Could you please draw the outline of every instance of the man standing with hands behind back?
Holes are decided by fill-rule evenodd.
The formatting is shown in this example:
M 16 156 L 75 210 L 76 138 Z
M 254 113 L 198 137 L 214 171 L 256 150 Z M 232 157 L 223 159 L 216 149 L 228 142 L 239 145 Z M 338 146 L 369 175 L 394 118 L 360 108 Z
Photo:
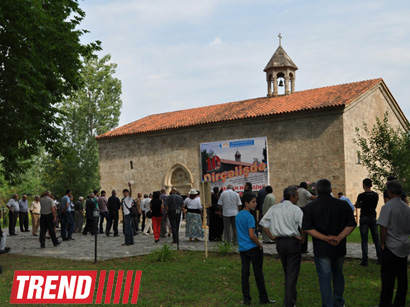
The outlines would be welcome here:
M 323 307 L 341 307 L 345 305 L 345 300 L 343 296 L 345 284 L 343 272 L 343 264 L 346 253 L 346 237 L 353 231 L 356 226 L 356 222 L 354 218 L 353 213 L 348 203 L 339 199 L 331 197 L 332 190 L 331 183 L 328 179 L 321 179 L 316 184 L 316 188 L 319 194 L 318 198 L 310 203 L 305 207 L 302 226 L 303 230 L 313 237 L 314 257 L 320 288 Z M 333 290 L 332 287 L 332 279 L 333 281 Z

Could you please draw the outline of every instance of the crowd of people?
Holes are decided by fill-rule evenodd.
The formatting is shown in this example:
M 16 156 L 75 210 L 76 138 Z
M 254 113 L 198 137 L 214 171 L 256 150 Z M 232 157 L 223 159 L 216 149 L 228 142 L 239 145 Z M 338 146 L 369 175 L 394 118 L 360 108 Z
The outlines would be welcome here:
M 370 229 L 376 251 L 377 263 L 381 265 L 382 286 L 379 306 L 391 306 L 395 280 L 399 281 L 393 306 L 404 306 L 407 292 L 407 258 L 410 251 L 410 210 L 406 196 L 399 181 L 392 177 L 388 179 L 384 196 L 385 203 L 377 220 L 376 213 L 379 197 L 372 189 L 372 181 L 367 178 L 363 180 L 363 193 L 359 194 L 354 205 L 341 191 L 334 198 L 330 181 L 325 179 L 320 180 L 308 189 L 308 184 L 304 182 L 284 189 L 282 199 L 278 202 L 271 186 L 265 186 L 259 191 L 252 191 L 252 182 L 245 183 L 243 193 L 237 193 L 230 184 L 225 190 L 214 187 L 212 195 L 212 204 L 208 209 L 209 240 L 230 242 L 238 246 L 242 264 L 242 292 L 245 305 L 251 303 L 249 284 L 250 266 L 252 262 L 259 295 L 259 304 L 273 303 L 266 291 L 263 270 L 263 244 L 275 244 L 285 273 L 285 287 L 284 306 L 295 306 L 297 299 L 297 282 L 301 264 L 302 254 L 308 251 L 308 235 L 313 239 L 314 260 L 318 277 L 323 306 L 343 306 L 345 302 L 343 295 L 345 283 L 343 273 L 343 264 L 346 253 L 346 237 L 356 228 L 355 209 L 360 208 L 360 227 L 362 255 L 361 266 L 368 266 L 368 233 Z M 95 191 L 87 196 L 85 203 L 83 196 L 74 202 L 71 190 L 67 190 L 59 203 L 47 190 L 29 205 L 26 194 L 20 200 L 16 193 L 7 204 L 9 211 L 9 235 L 14 237 L 18 218 L 21 232 L 29 232 L 28 214 L 31 214 L 33 236 L 37 236 L 40 227 L 39 239 L 41 248 L 45 248 L 47 237 L 56 247 L 61 243 L 56 236 L 56 228 L 61 227 L 61 241 L 75 240 L 73 233 L 111 235 L 111 228 L 115 237 L 119 236 L 118 227 L 121 213 L 123 221 L 124 246 L 133 245 L 135 234 L 153 235 L 155 244 L 162 238 L 172 236 L 172 244 L 178 243 L 182 218 L 186 221 L 185 238 L 190 242 L 204 239 L 203 208 L 198 190 L 192 189 L 184 200 L 176 188 L 172 188 L 168 196 L 165 189 L 133 197 L 131 183 L 122 191 L 121 201 L 114 189 L 108 199 L 105 191 Z M 0 254 L 11 250 L 6 246 L 6 237 L 0 228 L 1 235 Z
M 400 182 L 394 178 L 389 178 L 384 193 L 385 204 L 382 208 L 378 219 L 376 219 L 376 210 L 378 202 L 378 194 L 372 190 L 372 181 L 367 177 L 363 182 L 364 192 L 358 195 L 355 205 L 342 193 L 338 193 L 338 198 L 333 197 L 331 182 L 325 178 L 316 182 L 314 194 L 307 190 L 307 185 L 304 181 L 298 186 L 290 186 L 284 189 L 282 200 L 277 204 L 267 197 L 271 193 L 270 186 L 256 196 L 244 195 L 242 200 L 243 210 L 236 214 L 235 223 L 242 265 L 242 288 L 244 304 L 249 305 L 251 301 L 249 286 L 250 263 L 252 263 L 259 295 L 259 304 L 272 303 L 266 291 L 263 270 L 263 245 L 255 234 L 257 222 L 252 212 L 262 209 L 259 224 L 262 228 L 265 243 L 276 242 L 276 248 L 281 260 L 285 278 L 285 292 L 283 306 L 295 306 L 297 299 L 297 282 L 301 265 L 302 253 L 307 250 L 307 234 L 313 237 L 314 260 L 317 273 L 323 306 L 345 306 L 344 295 L 345 281 L 343 273 L 343 265 L 346 252 L 346 237 L 354 230 L 357 225 L 353 212 L 357 208 L 361 209 L 360 220 L 360 230 L 362 241 L 362 266 L 368 266 L 368 231 L 371 231 L 378 259 L 377 264 L 381 264 L 381 291 L 378 306 L 405 306 L 407 291 L 407 259 L 410 252 L 410 210 L 405 193 Z M 396 279 L 398 284 L 393 302 L 393 298 Z M 265 200 L 260 202 L 260 195 L 265 195 Z M 380 228 L 380 241 L 378 231 L 377 224 Z M 224 205 L 224 198 L 220 204 Z M 258 207 L 258 200 L 262 207 Z
M 73 234 L 78 233 L 95 235 L 97 233 L 116 237 L 120 236 L 118 228 L 121 214 L 123 221 L 124 246 L 134 245 L 134 236 L 140 233 L 144 235 L 153 235 L 155 244 L 159 242 L 160 238 L 172 237 L 172 244 L 178 243 L 182 219 L 186 218 L 186 238 L 190 241 L 198 241 L 204 238 L 202 218 L 202 207 L 198 190 L 191 189 L 185 201 L 176 188 L 172 188 L 168 196 L 165 189 L 143 195 L 139 193 L 133 198 L 131 184 L 127 188 L 122 191 L 122 198 L 117 197 L 117 192 L 113 190 L 110 197 L 106 198 L 106 191 L 94 191 L 88 195 L 84 204 L 84 197 L 80 196 L 76 202 L 73 198 L 72 191 L 67 189 L 64 196 L 58 202 L 50 191 L 46 191 L 40 196 L 36 196 L 30 207 L 25 193 L 19 200 L 19 194 L 14 194 L 6 205 L 9 211 L 9 236 L 16 236 L 17 219 L 20 221 L 20 232 L 29 232 L 28 214 L 31 214 L 33 236 L 39 236 L 40 248 L 46 248 L 46 239 L 50 239 L 54 246 L 58 246 L 63 241 L 75 240 Z M 56 234 L 57 228 L 60 228 L 61 241 L 59 241 Z M 9 247 L 1 248 L 0 253 L 9 252 Z M 6 236 L 2 231 L 2 242 L 5 246 Z

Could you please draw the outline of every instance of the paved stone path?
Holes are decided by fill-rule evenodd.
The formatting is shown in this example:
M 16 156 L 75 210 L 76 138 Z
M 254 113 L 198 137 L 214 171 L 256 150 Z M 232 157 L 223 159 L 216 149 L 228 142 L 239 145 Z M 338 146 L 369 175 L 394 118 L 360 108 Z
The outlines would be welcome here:
M 20 233 L 16 227 L 17 236 L 7 236 L 7 246 L 11 247 L 10 254 L 72 259 L 81 260 L 94 261 L 95 236 L 78 233 L 73 234 L 74 241 L 64 241 L 58 247 L 53 247 L 51 240 L 46 240 L 46 248 L 40 248 L 39 237 L 33 236 L 31 232 Z M 128 246 L 121 246 L 124 241 L 124 237 L 120 228 L 120 237 L 114 237 L 112 235 L 108 237 L 104 234 L 98 234 L 97 239 L 97 260 L 106 260 L 118 258 L 130 257 L 149 254 L 154 249 L 161 247 L 163 243 L 171 244 L 172 238 L 161 238 L 159 243 L 155 244 L 153 235 L 143 235 L 140 233 L 134 237 L 135 244 Z M 185 238 L 184 225 L 182 225 L 180 235 L 180 250 L 205 251 L 205 245 L 204 241 L 198 242 L 190 242 Z M 361 248 L 359 243 L 347 243 L 347 257 L 361 259 Z M 264 254 L 277 255 L 275 244 L 264 244 Z M 304 254 L 304 259 L 313 259 L 313 244 L 309 242 L 308 254 Z M 369 259 L 376 259 L 376 255 L 374 245 L 369 244 Z M 208 242 L 208 251 L 215 251 L 217 247 L 217 242 Z M 61 235 L 59 229 L 57 229 L 57 236 Z M 172 248 L 177 249 L 176 245 L 172 244 Z M 3 230 L 7 233 L 7 229 Z

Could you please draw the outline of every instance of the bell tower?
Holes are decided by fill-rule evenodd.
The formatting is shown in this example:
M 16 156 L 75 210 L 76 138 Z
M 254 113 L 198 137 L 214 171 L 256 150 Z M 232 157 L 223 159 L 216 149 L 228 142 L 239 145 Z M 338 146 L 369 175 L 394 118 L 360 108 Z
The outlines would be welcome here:
M 285 87 L 284 95 L 289 95 L 295 91 L 295 83 L 296 75 L 295 73 L 298 68 L 291 59 L 282 47 L 281 44 L 282 35 L 279 33 L 279 46 L 269 61 L 264 70 L 266 74 L 267 86 L 267 96 L 269 97 L 278 96 L 278 87 Z M 273 86 L 273 93 L 272 90 L 272 84 Z

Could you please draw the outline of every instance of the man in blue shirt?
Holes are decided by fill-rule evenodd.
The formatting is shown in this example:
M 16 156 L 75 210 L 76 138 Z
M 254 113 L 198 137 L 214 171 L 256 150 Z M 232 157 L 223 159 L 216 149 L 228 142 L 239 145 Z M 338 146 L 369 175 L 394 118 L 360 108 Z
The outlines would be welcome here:
M 72 237 L 72 234 L 74 230 L 74 221 L 73 217 L 71 213 L 71 204 L 70 206 L 71 201 L 70 198 L 71 194 L 71 190 L 67 189 L 66 191 L 66 195 L 61 198 L 60 206 L 61 208 L 61 234 L 63 241 L 74 240 Z
M 26 194 L 24 194 L 22 198 L 18 201 L 19 207 L 19 213 L 20 231 L 23 232 L 27 232 L 29 231 L 28 214 L 28 210 L 29 208 Z
M 259 304 L 266 304 L 276 302 L 269 299 L 266 290 L 263 269 L 263 246 L 259 241 L 255 234 L 255 220 L 250 211 L 255 209 L 257 205 L 255 197 L 251 194 L 247 194 L 243 196 L 243 210 L 238 213 L 235 219 L 240 256 L 241 256 L 242 270 L 241 278 L 242 280 L 242 291 L 245 305 L 250 305 L 251 301 L 249 280 L 250 272 L 250 263 L 252 263 L 259 294 Z
M 9 235 L 11 236 L 16 235 L 15 230 L 15 228 L 17 220 L 19 213 L 19 204 L 17 200 L 18 198 L 18 194 L 14 194 L 12 198 L 10 199 L 6 205 L 9 210 Z
M 353 212 L 355 209 L 355 208 L 350 199 L 343 194 L 343 192 L 339 192 L 338 195 L 338 197 L 339 199 L 344 201 L 348 203 L 352 210 Z

